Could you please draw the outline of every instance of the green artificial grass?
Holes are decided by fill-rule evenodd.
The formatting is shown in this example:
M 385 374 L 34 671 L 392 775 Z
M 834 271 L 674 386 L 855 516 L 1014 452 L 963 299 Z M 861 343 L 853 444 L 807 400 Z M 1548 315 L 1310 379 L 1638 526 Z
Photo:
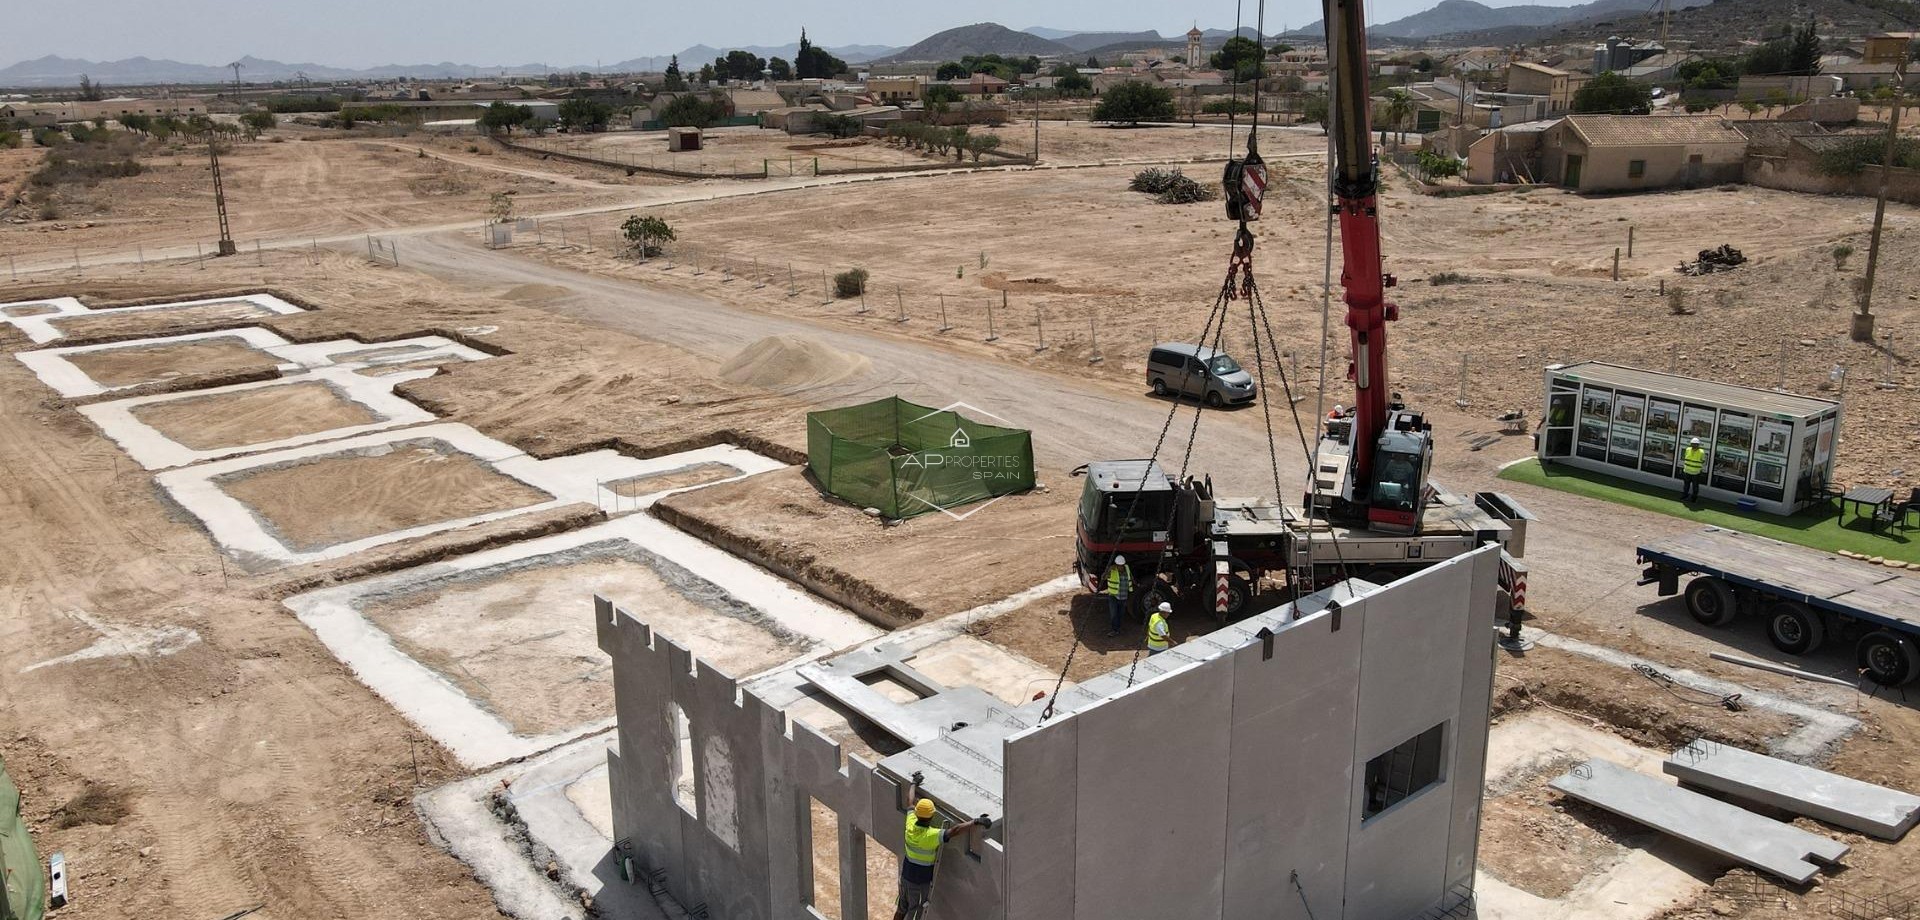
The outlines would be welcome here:
M 1676 494 L 1624 479 L 1564 465 L 1543 467 L 1536 457 L 1508 467 L 1499 474 L 1500 479 L 1526 483 L 1693 521 L 1705 525 L 1724 527 L 1831 552 L 1842 550 L 1920 564 L 1920 531 L 1872 533 L 1870 520 L 1848 512 L 1843 526 L 1837 502 L 1829 506 L 1816 506 L 1786 517 L 1760 512 L 1749 512 L 1715 502 L 1703 501 L 1691 507 L 1681 502 Z

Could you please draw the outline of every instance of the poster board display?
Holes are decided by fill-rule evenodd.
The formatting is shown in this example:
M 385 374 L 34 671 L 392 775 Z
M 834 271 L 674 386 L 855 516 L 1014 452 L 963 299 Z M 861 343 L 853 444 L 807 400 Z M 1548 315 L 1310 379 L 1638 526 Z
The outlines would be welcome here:
M 1720 411 L 1717 433 L 1710 462 L 1712 474 L 1710 480 L 1714 487 L 1737 493 L 1744 493 L 1748 479 L 1754 419 L 1746 413 Z
M 1632 468 L 1637 466 L 1640 455 L 1646 408 L 1646 398 L 1638 394 L 1620 392 L 1615 395 L 1614 411 L 1609 443 L 1610 461 L 1615 464 Z
M 1613 397 L 1612 391 L 1588 387 L 1582 392 L 1578 444 L 1578 456 L 1604 462 L 1607 458 L 1610 425 L 1612 413 Z
M 1648 404 L 1641 463 L 1641 470 L 1663 476 L 1673 475 L 1677 457 L 1677 440 L 1680 423 L 1680 404 L 1675 401 L 1650 398 Z
M 1749 490 L 1756 497 L 1778 500 L 1784 497 L 1786 476 L 1789 463 L 1789 449 L 1792 432 L 1792 424 L 1764 417 L 1757 422 Z

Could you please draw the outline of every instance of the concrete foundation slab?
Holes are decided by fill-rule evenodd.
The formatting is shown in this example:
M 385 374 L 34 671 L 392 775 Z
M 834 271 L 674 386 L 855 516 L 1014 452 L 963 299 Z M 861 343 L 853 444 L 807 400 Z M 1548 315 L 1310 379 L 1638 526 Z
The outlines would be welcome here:
M 233 304 L 231 313 L 235 318 L 305 312 L 302 308 L 270 294 L 251 294 L 232 297 L 210 298 L 139 306 L 90 309 L 75 298 L 65 297 L 0 304 L 0 323 L 10 324 L 21 330 L 32 342 L 41 343 L 57 340 L 68 334 L 62 327 L 64 321 L 87 317 L 109 317 L 197 308 L 220 304 Z
M 1617 814 L 1794 883 L 1805 885 L 1819 872 L 1819 863 L 1834 863 L 1851 850 L 1847 845 L 1677 787 L 1604 760 L 1590 761 L 1552 781 L 1551 787 L 1579 800 Z
M 1920 820 L 1920 796 L 1866 783 L 1829 772 L 1701 739 L 1675 751 L 1663 765 L 1664 771 L 1688 785 L 1723 793 L 1754 803 L 1769 806 L 1889 840 L 1898 840 Z

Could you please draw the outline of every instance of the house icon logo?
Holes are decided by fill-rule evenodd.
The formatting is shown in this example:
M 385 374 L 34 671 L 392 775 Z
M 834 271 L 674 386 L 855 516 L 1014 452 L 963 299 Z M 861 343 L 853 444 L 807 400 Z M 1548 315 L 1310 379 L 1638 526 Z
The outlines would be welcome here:
M 970 447 L 971 443 L 971 439 L 964 430 L 960 428 L 956 428 L 949 442 L 949 447 L 953 449 L 961 449 Z

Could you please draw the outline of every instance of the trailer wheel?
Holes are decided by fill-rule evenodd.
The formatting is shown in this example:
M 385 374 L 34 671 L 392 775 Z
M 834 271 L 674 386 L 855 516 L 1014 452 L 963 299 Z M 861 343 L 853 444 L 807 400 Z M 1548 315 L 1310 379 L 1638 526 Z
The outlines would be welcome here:
M 1799 655 L 1811 654 L 1820 648 L 1825 638 L 1825 625 L 1820 615 L 1805 604 L 1797 601 L 1781 600 L 1768 607 L 1768 638 L 1775 648 L 1788 654 Z
M 1246 615 L 1251 604 L 1252 590 L 1251 582 L 1240 574 L 1235 573 L 1228 576 L 1228 585 L 1227 608 L 1223 616 L 1229 621 L 1235 621 Z
M 1177 598 L 1171 586 L 1164 580 L 1156 577 L 1146 591 L 1140 595 L 1140 616 L 1144 619 L 1162 603 L 1174 604 Z
M 1690 581 L 1685 591 L 1685 600 L 1688 610 L 1696 621 L 1709 627 L 1720 627 L 1730 623 L 1738 611 L 1737 599 L 1731 587 L 1719 577 L 1701 576 Z
M 1913 681 L 1920 673 L 1920 650 L 1910 638 L 1885 630 L 1876 630 L 1863 637 L 1857 645 L 1856 658 L 1858 667 L 1870 679 L 1883 686 L 1900 687 Z

